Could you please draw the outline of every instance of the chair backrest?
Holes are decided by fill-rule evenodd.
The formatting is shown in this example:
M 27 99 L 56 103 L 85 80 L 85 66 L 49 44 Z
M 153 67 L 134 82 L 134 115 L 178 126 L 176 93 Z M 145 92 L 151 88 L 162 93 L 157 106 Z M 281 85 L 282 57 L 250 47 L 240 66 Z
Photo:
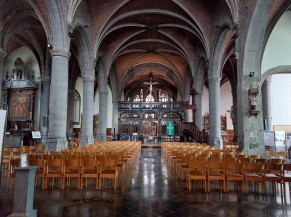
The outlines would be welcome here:
M 224 172 L 225 170 L 225 163 L 220 161 L 210 161 L 209 163 L 208 161 L 207 169 L 208 167 L 208 171 L 213 171 Z
M 66 159 L 64 162 L 64 169 L 80 169 L 81 167 L 81 163 L 80 159 Z
M 10 162 L 10 175 L 15 173 L 15 168 L 20 166 L 20 160 L 21 162 L 20 158 L 15 158 L 17 159 L 11 159 Z
M 273 163 L 267 163 L 264 165 L 264 169 L 265 173 L 272 173 L 281 174 L 283 170 L 283 164 Z
M 47 162 L 47 168 L 50 169 L 54 169 L 63 170 L 63 160 L 61 159 L 48 159 Z
M 38 170 L 43 170 L 45 167 L 45 161 L 42 159 L 29 159 L 28 161 L 28 165 L 31 166 L 37 166 L 39 167 Z
M 243 172 L 243 164 L 239 162 L 227 162 L 225 168 L 226 172 Z
M 91 170 L 96 170 L 97 173 L 99 169 L 99 161 L 95 159 L 84 159 L 82 163 L 82 171 L 88 170 L 93 171 Z
M 206 172 L 207 170 L 207 162 L 205 161 L 194 161 L 192 160 L 188 162 L 188 164 L 190 168 L 190 170 L 195 171 L 201 171 L 199 172 L 203 171 Z
M 249 172 L 254 173 L 263 174 L 263 164 L 258 162 L 247 162 L 249 163 L 245 163 L 244 166 L 244 171 L 247 173 L 251 173 Z
M 102 170 L 109 169 L 116 169 L 117 164 L 115 160 L 111 159 L 102 159 L 100 162 L 100 167 Z

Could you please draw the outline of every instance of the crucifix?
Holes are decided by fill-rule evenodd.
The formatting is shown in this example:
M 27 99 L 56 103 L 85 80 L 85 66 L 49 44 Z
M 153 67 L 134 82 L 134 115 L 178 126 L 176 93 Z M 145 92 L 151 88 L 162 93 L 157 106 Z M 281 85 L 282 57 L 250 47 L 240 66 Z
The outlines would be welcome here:
M 153 96 L 152 92 L 153 90 L 153 86 L 154 84 L 158 84 L 158 82 L 154 82 L 153 84 L 152 79 L 152 73 L 149 74 L 150 78 L 150 82 L 145 82 L 145 84 L 149 84 L 150 96 Z

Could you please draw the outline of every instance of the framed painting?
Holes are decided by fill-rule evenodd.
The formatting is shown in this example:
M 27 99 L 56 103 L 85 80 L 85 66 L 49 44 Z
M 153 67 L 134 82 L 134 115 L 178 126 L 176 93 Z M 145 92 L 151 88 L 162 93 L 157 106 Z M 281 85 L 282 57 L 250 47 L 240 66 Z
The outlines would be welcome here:
M 31 104 L 32 106 L 32 98 L 28 91 L 25 95 L 25 93 L 22 94 L 12 93 L 10 97 L 9 110 L 9 120 L 12 121 L 31 121 L 32 119 Z

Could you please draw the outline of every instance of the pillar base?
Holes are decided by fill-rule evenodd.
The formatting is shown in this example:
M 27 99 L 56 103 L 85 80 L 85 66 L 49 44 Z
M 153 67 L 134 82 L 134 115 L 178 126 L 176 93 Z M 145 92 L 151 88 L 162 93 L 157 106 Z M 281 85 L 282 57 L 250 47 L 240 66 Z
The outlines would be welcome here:
M 242 151 L 248 155 L 260 155 L 264 158 L 267 157 L 266 151 L 264 145 L 263 146 L 259 146 L 255 148 L 251 149 L 253 148 L 244 148 Z
M 80 146 L 82 146 L 90 144 L 94 144 L 94 140 L 93 136 L 80 136 Z
M 7 216 L 10 217 L 36 217 L 37 215 L 37 210 L 32 210 L 28 213 L 13 213 Z
M 208 141 L 210 146 L 213 146 L 219 149 L 222 149 L 223 147 L 221 138 L 217 138 L 209 137 L 209 141 Z
M 46 151 L 61 151 L 63 149 L 67 149 L 68 147 L 68 142 L 66 138 L 47 138 L 46 145 Z
M 100 141 L 107 141 L 107 135 L 105 134 L 98 134 L 97 136 L 97 140 Z

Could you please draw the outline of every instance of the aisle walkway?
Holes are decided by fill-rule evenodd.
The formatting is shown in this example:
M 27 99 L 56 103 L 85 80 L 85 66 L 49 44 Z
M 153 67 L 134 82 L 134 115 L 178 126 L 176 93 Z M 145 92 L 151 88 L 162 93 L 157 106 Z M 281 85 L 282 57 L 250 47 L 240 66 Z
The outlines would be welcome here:
M 76 189 L 72 190 L 58 190 L 48 191 L 37 189 L 35 195 L 35 202 L 34 206 L 38 211 L 38 216 L 47 217 L 72 217 L 76 216 L 85 217 L 100 217 L 105 216 L 112 217 L 116 216 L 123 217 L 138 217 L 142 216 L 147 217 L 151 216 L 180 217 L 195 216 L 200 217 L 229 216 L 233 217 L 238 216 L 249 217 L 272 216 L 276 217 L 281 216 L 291 216 L 290 195 L 284 200 L 279 194 L 272 196 L 269 195 L 265 196 L 253 193 L 249 193 L 247 197 L 234 192 L 226 194 L 216 191 L 209 193 L 203 193 L 202 191 L 188 192 L 185 187 L 185 182 L 179 181 L 169 175 L 161 157 L 161 148 L 142 148 L 140 161 L 133 173 L 125 175 L 125 181 L 120 181 L 119 189 L 115 191 L 108 185 L 101 191 L 96 191 L 93 185 L 87 189 L 82 191 Z M 0 216 L 6 216 L 12 212 L 12 202 L 13 190 L 7 190 L 6 179 L 4 178 L 1 188 L 0 203 Z

